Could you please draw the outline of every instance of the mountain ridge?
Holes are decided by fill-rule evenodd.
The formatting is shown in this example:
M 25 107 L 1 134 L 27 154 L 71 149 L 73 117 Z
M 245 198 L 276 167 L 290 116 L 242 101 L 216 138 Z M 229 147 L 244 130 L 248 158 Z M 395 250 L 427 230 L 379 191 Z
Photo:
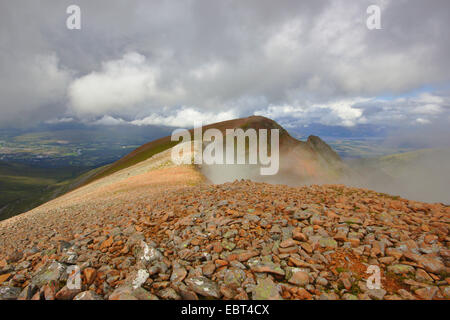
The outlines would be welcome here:
M 308 137 L 306 142 L 298 140 L 293 137 L 281 126 L 273 120 L 262 116 L 250 116 L 250 117 L 228 120 L 203 126 L 202 129 L 204 131 L 211 128 L 219 129 L 224 135 L 226 129 L 241 129 L 245 130 L 251 128 L 256 130 L 261 129 L 280 129 L 280 149 L 288 149 L 296 146 L 311 154 L 324 152 L 323 157 L 326 159 L 329 155 L 336 162 L 341 162 L 339 155 L 332 150 L 325 142 L 318 137 L 314 136 Z M 147 159 L 178 144 L 178 141 L 171 141 L 171 136 L 167 136 L 147 143 L 138 148 L 112 164 L 108 165 L 85 181 L 81 185 L 87 184 L 95 180 L 131 166 Z M 189 130 L 192 136 L 194 128 Z
M 177 165 L 171 161 L 171 149 L 167 148 L 147 158 L 85 184 L 30 211 L 0 222 L 0 299 L 39 300 L 66 300 L 249 299 L 349 300 L 450 299 L 450 287 L 448 283 L 450 252 L 447 245 L 450 221 L 450 207 L 440 203 L 423 203 L 364 189 L 332 184 L 294 186 L 241 179 L 218 184 L 208 179 L 200 167 L 192 164 Z M 285 159 L 276 178 L 283 182 L 290 178 L 296 183 L 309 177 L 317 179 L 340 173 L 341 162 L 332 149 L 318 137 L 311 136 L 306 143 L 293 139 L 286 132 L 281 135 L 280 159 Z M 368 266 L 379 266 L 381 288 L 368 288 Z M 231 124 L 271 127 L 278 124 L 269 120 L 258 118 L 235 122 Z M 80 287 L 69 287 L 77 273 L 66 274 L 74 266 L 79 267 Z M 150 144 L 140 152 L 152 151 L 155 145 Z M 215 169 L 226 172 L 223 166 Z
M 217 128 L 224 134 L 226 129 L 241 129 L 245 130 L 250 128 L 257 129 L 280 129 L 280 150 L 281 154 L 285 154 L 289 153 L 289 156 L 283 155 L 281 160 L 282 172 L 284 167 L 288 167 L 290 172 L 292 167 L 290 162 L 297 163 L 296 166 L 304 168 L 308 168 L 309 171 L 299 172 L 303 180 L 315 172 L 321 172 L 330 165 L 334 165 L 341 160 L 319 137 L 312 138 L 311 136 L 307 141 L 300 141 L 292 137 L 286 130 L 273 120 L 260 116 L 249 116 L 251 117 L 234 119 L 206 125 L 201 129 L 204 131 L 210 128 Z M 103 178 L 122 170 L 125 170 L 169 149 L 176 145 L 179 141 L 171 141 L 171 136 L 166 136 L 149 142 L 139 147 L 115 162 L 85 172 L 77 177 L 72 177 L 70 181 L 61 181 L 60 186 L 54 186 L 52 193 L 47 195 L 45 200 L 49 201 L 59 196 Z M 35 199 L 34 206 L 43 204 L 43 200 L 39 199 Z M 322 167 L 310 164 L 319 163 L 323 163 Z M 289 162 L 284 158 L 291 158 L 296 159 Z M 273 179 L 267 181 L 272 182 L 277 182 Z M 192 128 L 189 133 L 194 133 Z M 9 218 L 12 214 L 6 214 Z M 330 162 L 330 158 L 335 160 Z M 289 172 L 284 175 L 289 176 Z M 29 197 L 34 196 L 31 193 Z M 298 163 L 300 160 L 303 164 Z M 320 144 L 321 148 L 317 148 Z M 14 210 L 13 206 L 10 210 Z

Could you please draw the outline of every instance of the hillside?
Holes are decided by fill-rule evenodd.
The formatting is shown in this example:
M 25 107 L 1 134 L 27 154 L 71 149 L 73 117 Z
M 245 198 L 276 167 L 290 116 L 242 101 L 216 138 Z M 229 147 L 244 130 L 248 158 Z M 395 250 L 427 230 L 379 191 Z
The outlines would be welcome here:
M 50 203 L 29 213 L 15 217 L 0 224 L 0 235 L 2 252 L 0 278 L 3 283 L 0 292 L 2 298 L 37 299 L 121 299 L 347 299 L 449 299 L 448 268 L 449 251 L 445 244 L 448 239 L 449 207 L 419 203 L 378 194 L 372 191 L 336 186 L 289 187 L 244 181 L 219 185 L 205 185 L 200 177 L 190 167 L 157 169 L 154 173 L 130 178 L 132 183 L 103 186 L 102 198 L 89 192 Z M 72 290 L 65 286 L 65 270 L 74 263 L 81 267 L 83 288 Z M 365 280 L 368 265 L 379 265 L 382 273 L 382 289 L 368 289 Z
M 91 170 L 87 167 L 71 166 L 67 165 L 54 167 L 50 166 L 38 166 L 22 163 L 0 162 L 0 195 L 0 221 L 31 209 L 74 189 L 139 163 L 174 146 L 179 142 L 172 142 L 169 135 L 143 145 L 112 164 L 105 165 Z M 282 157 L 282 169 L 279 175 L 264 180 L 271 182 L 285 180 L 290 180 L 292 184 L 296 184 L 300 180 L 305 182 L 309 178 L 313 177 L 318 178 L 317 173 L 329 176 L 329 169 L 337 167 L 326 161 L 340 161 L 339 157 L 318 137 L 312 137 L 305 142 L 299 141 L 293 138 L 280 126 L 272 120 L 262 117 L 252 117 L 226 121 L 205 126 L 204 131 L 210 128 L 215 128 L 224 133 L 226 129 L 242 128 L 267 129 L 280 129 L 280 137 Z M 21 135 L 14 139 L 33 141 L 32 145 L 43 145 L 48 138 L 52 143 L 56 138 L 54 133 L 51 137 L 47 131 L 39 134 L 44 141 L 35 141 L 36 134 Z M 226 181 L 231 181 L 235 178 L 240 178 L 243 171 L 252 172 L 249 168 L 239 169 L 238 176 L 234 173 L 229 173 Z M 292 167 L 302 168 L 308 168 L 308 172 L 298 172 L 292 176 Z M 203 173 L 212 181 L 216 182 L 215 176 L 207 175 L 211 171 L 204 167 Z M 60 139 L 67 139 L 71 136 L 65 130 L 60 130 L 61 135 Z M 82 139 L 79 133 L 75 130 L 75 139 Z M 119 133 L 107 131 L 115 138 Z M 154 135 L 154 127 L 149 134 Z M 167 132 L 167 128 L 162 128 L 163 132 Z M 121 140 L 131 139 L 127 136 Z M 107 133 L 101 138 L 106 139 Z M 293 167 L 290 162 L 296 163 Z M 96 132 L 96 137 L 100 134 Z
M 364 176 L 364 180 L 354 181 L 353 185 L 367 187 L 382 192 L 399 195 L 406 198 L 420 201 L 433 202 L 441 202 L 446 204 L 450 204 L 450 194 L 447 187 L 448 181 L 450 174 L 450 149 L 422 149 L 418 150 L 365 159 L 352 160 L 348 162 L 349 166 L 356 172 L 360 172 L 360 176 Z
M 450 257 L 449 244 L 450 207 L 442 204 L 427 204 L 362 189 L 336 185 L 290 186 L 243 180 L 214 185 L 203 172 L 204 168 L 192 165 L 175 165 L 171 160 L 171 151 L 164 138 L 143 146 L 117 162 L 85 177 L 89 181 L 71 191 L 28 212 L 0 222 L 0 299 L 68 300 L 235 299 L 450 299 Z M 284 160 L 278 178 L 285 179 L 288 174 L 294 183 L 307 178 L 319 179 L 332 178 L 346 170 L 333 150 L 317 137 L 311 137 L 305 142 L 299 141 L 282 131 L 280 151 Z M 278 126 L 272 120 L 258 116 L 213 125 L 222 128 L 252 126 L 256 128 Z M 367 288 L 367 267 L 377 265 L 381 271 L 381 289 Z M 74 264 L 81 269 L 82 287 L 73 289 L 68 287 L 76 275 L 66 273 Z
M 279 124 L 272 120 L 261 116 L 251 116 L 251 117 L 232 120 L 207 125 L 202 128 L 203 132 L 211 128 L 219 129 L 225 135 L 226 129 L 235 129 L 239 128 L 245 130 L 251 128 L 256 130 L 263 129 L 280 129 L 280 163 L 281 171 L 277 177 L 279 179 L 286 179 L 289 177 L 294 181 L 298 182 L 302 180 L 306 181 L 311 178 L 336 178 L 343 169 L 340 157 L 324 142 L 318 137 L 310 136 L 305 143 L 294 138 L 283 128 Z M 143 145 L 121 159 L 110 165 L 105 167 L 91 178 L 84 183 L 87 183 L 127 168 L 151 157 L 156 154 L 169 149 L 176 145 L 179 142 L 171 141 L 171 136 L 167 136 Z M 189 132 L 193 135 L 193 128 Z
M 94 176 L 87 183 L 96 179 L 106 176 L 110 174 L 129 167 L 142 161 L 147 159 L 156 154 L 171 148 L 179 142 L 171 141 L 171 136 L 166 136 L 143 145 L 114 163 L 104 168 L 104 169 Z M 226 129 L 233 129 L 237 128 L 248 129 L 248 128 L 259 129 L 263 128 L 268 129 L 276 128 L 281 129 L 280 135 L 283 141 L 285 139 L 290 139 L 289 134 L 274 121 L 263 117 L 254 116 L 254 117 L 225 121 L 204 126 L 202 129 L 204 131 L 211 128 L 219 129 L 224 134 Z M 193 133 L 193 129 L 190 130 L 191 136 Z
M 6 219 L 20 213 L 25 212 L 62 194 L 71 189 L 71 184 L 79 178 L 82 173 L 90 169 L 86 167 L 74 167 L 76 166 L 53 168 L 47 168 L 37 167 L 20 163 L 0 161 L 0 220 Z
M 25 212 L 74 188 L 83 183 L 85 179 L 94 174 L 106 164 L 112 163 L 144 143 L 169 134 L 173 129 L 167 127 L 155 126 L 140 127 L 133 125 L 110 126 L 102 125 L 90 125 L 69 122 L 58 124 L 41 124 L 36 126 L 20 128 L 0 128 L 0 220 Z

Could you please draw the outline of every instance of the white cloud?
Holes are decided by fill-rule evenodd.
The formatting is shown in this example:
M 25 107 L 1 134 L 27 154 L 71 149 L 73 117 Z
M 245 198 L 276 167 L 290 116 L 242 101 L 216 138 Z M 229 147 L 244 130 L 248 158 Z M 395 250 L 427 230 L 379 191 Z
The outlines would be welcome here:
M 133 52 L 124 55 L 122 59 L 104 62 L 100 71 L 94 71 L 75 80 L 69 87 L 69 95 L 73 112 L 78 115 L 101 115 L 110 112 L 121 114 L 132 110 L 157 93 L 156 80 L 158 70 L 148 65 L 144 56 Z
M 66 89 L 71 80 L 72 72 L 60 66 L 58 56 L 54 53 L 27 56 L 21 55 L 21 61 L 12 68 L 7 62 L 3 65 L 0 60 L 0 67 L 2 71 L 0 75 L 0 124 L 8 124 L 20 122 L 37 121 L 46 121 L 54 109 L 58 109 L 65 104 Z M 12 64 L 17 63 L 13 59 Z
M 115 118 L 108 115 L 106 115 L 101 118 L 93 122 L 92 123 L 92 124 L 101 125 L 113 125 L 124 124 L 127 122 L 120 118 Z
M 238 117 L 233 110 L 222 112 L 216 113 L 206 112 L 201 112 L 197 110 L 190 108 L 184 108 L 171 115 L 153 114 L 149 116 L 139 120 L 135 120 L 130 122 L 132 124 L 141 126 L 142 125 L 163 125 L 175 127 L 179 127 L 190 128 L 194 126 L 195 122 L 201 122 L 204 124 L 208 124 L 233 119 Z
M 128 121 L 118 117 L 114 117 L 107 115 L 89 123 L 99 125 L 115 125 L 126 124 L 139 126 L 154 125 L 158 125 L 185 128 L 191 128 L 200 122 L 204 125 L 233 119 L 238 117 L 233 110 L 228 110 L 230 111 L 216 113 L 206 112 L 202 112 L 196 109 L 183 107 L 179 110 L 175 110 L 170 113 L 153 113 L 150 115 L 140 119 Z
M 382 6 L 382 30 L 369 31 L 365 23 L 367 6 L 374 3 L 369 0 L 349 2 L 345 0 L 307 1 L 287 0 L 281 5 L 272 1 L 211 1 L 200 5 L 196 2 L 108 1 L 108 11 L 97 4 L 82 0 L 81 6 L 93 19 L 86 19 L 86 30 L 67 37 L 67 30 L 55 28 L 60 22 L 64 3 L 55 4 L 45 1 L 21 6 L 14 2 L 0 3 L 0 37 L 2 44 L 0 55 L 0 121 L 8 122 L 26 117 L 39 121 L 64 117 L 80 118 L 85 121 L 102 123 L 133 122 L 138 125 L 151 124 L 183 125 L 195 118 L 214 120 L 260 113 L 279 120 L 290 117 L 298 123 L 319 122 L 325 124 L 352 126 L 363 123 L 410 123 L 418 118 L 432 121 L 448 112 L 448 99 L 437 94 L 423 94 L 417 97 L 385 101 L 375 98 L 382 95 L 401 96 L 431 84 L 438 86 L 449 82 L 450 40 L 446 33 L 450 26 L 447 1 L 440 1 L 432 6 L 420 0 L 410 0 L 407 6 L 398 1 L 374 0 Z M 26 25 L 19 19 L 13 19 L 16 12 L 34 16 Z
M 45 123 L 50 124 L 67 123 L 75 121 L 75 119 L 71 117 L 63 117 L 61 118 L 56 118 L 45 121 Z
M 272 105 L 265 109 L 256 111 L 255 114 L 264 116 L 275 119 L 279 119 L 288 118 L 300 120 L 300 122 L 315 122 L 327 125 L 332 125 L 353 126 L 358 123 L 366 122 L 368 120 L 363 116 L 363 111 L 355 107 L 356 104 L 368 101 L 370 99 L 357 98 L 353 99 L 345 99 L 331 102 L 324 104 L 289 105 L 284 105 L 276 106 Z
M 429 124 L 430 122 L 430 120 L 422 118 L 417 118 L 416 121 L 417 123 L 422 124 Z
M 439 105 L 433 104 L 426 104 L 424 105 L 418 106 L 412 109 L 411 113 L 422 114 L 428 114 L 432 115 L 441 113 L 443 110 Z
M 322 108 L 332 110 L 330 121 L 332 123 L 324 123 L 327 124 L 333 124 L 335 116 L 339 118 L 341 122 L 341 125 L 346 126 L 354 126 L 358 121 L 362 117 L 363 111 L 354 107 L 358 103 L 362 103 L 368 101 L 368 99 L 357 98 L 355 99 L 348 99 L 335 102 L 320 107 Z
M 444 112 L 444 108 L 442 106 L 446 104 L 446 98 L 427 92 L 419 95 L 411 100 L 413 107 L 410 112 L 414 114 L 431 115 L 436 115 L 440 114 Z M 448 102 L 450 102 L 450 98 L 449 100 Z
M 374 124 L 383 126 L 387 125 L 392 126 L 403 126 L 413 123 L 422 124 L 431 123 L 434 121 L 448 121 L 449 115 L 450 98 L 429 93 L 421 94 L 389 100 L 375 97 L 367 98 L 342 99 L 328 102 L 323 104 L 307 103 L 302 105 L 298 104 L 270 105 L 269 107 L 256 111 L 255 114 L 264 116 L 278 120 L 284 125 L 291 126 L 301 126 L 313 122 L 325 125 L 340 125 L 350 127 L 359 124 Z M 447 113 L 447 117 L 443 116 Z

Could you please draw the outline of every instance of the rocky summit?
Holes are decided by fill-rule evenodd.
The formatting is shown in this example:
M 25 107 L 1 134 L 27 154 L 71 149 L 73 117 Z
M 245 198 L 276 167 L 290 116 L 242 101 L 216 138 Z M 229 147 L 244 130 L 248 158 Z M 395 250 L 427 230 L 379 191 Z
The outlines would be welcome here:
M 171 183 L 162 169 L 143 180 L 136 176 L 131 189 L 120 183 L 97 186 L 104 196 L 100 197 L 88 186 L 27 213 L 0 223 L 0 299 L 67 300 L 244 299 L 355 300 L 450 299 L 450 262 L 449 237 L 450 207 L 440 204 L 426 204 L 365 190 L 336 185 L 293 187 L 252 182 L 245 180 L 217 185 L 197 183 L 201 178 L 187 167 L 170 170 Z M 369 265 L 380 269 L 381 286 L 377 289 L 368 287 Z M 176 177 L 183 177 L 183 183 L 173 182 Z M 77 276 L 81 286 L 74 287 Z

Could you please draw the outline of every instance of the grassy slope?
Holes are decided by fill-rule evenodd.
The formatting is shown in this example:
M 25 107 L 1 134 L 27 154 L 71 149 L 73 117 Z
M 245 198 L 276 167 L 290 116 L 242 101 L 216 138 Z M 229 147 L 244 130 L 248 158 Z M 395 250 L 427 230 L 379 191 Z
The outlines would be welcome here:
M 422 149 L 373 158 L 363 159 L 354 159 L 349 162 L 353 169 L 359 172 L 368 179 L 367 187 L 376 190 L 391 194 L 397 194 L 405 198 L 418 201 L 450 203 L 448 188 L 448 178 L 450 171 L 450 148 L 437 148 L 433 149 Z
M 0 220 L 2 220 L 35 207 L 47 201 L 64 192 L 64 189 L 87 169 L 78 167 L 50 168 L 37 168 L 22 164 L 7 162 L 0 162 Z
M 0 166 L 0 220 L 28 210 L 67 192 L 114 173 L 132 166 L 145 160 L 176 145 L 178 141 L 171 141 L 171 136 L 166 136 L 143 145 L 119 160 L 111 164 L 85 172 L 79 168 L 41 169 L 28 167 L 21 165 L 4 164 L 2 173 Z M 280 149 L 284 148 L 289 149 L 294 146 L 301 146 L 307 153 L 315 154 L 314 146 L 309 142 L 308 143 L 297 140 L 292 137 L 279 125 L 273 120 L 258 116 L 225 121 L 209 125 L 203 127 L 203 132 L 210 128 L 217 128 L 225 134 L 225 130 L 240 128 L 244 130 L 251 128 L 257 129 L 280 129 Z
M 397 170 L 401 170 L 402 168 L 406 168 L 412 164 L 413 164 L 424 159 L 433 158 L 443 158 L 447 157 L 450 152 L 450 149 L 428 148 L 430 149 L 421 149 L 412 151 L 396 153 L 383 156 L 369 158 L 365 158 L 357 160 L 357 162 L 363 165 L 375 166 L 379 167 L 383 169 L 390 169 L 386 171 L 391 171 L 395 174 Z
M 33 208 L 54 198 L 78 187 L 107 176 L 121 170 L 132 166 L 172 147 L 179 142 L 170 140 L 171 136 L 167 136 L 148 143 L 138 148 L 121 159 L 111 164 L 85 172 L 80 168 L 58 168 L 52 169 L 34 168 L 21 164 L 1 162 L 0 167 L 0 220 L 2 220 Z M 267 126 L 272 127 L 274 122 L 268 119 L 257 117 L 248 118 L 226 121 L 210 125 L 204 127 L 204 130 L 213 127 L 223 131 L 229 128 L 234 128 L 241 127 L 245 129 L 251 127 Z
M 121 159 L 110 165 L 105 167 L 96 174 L 92 175 L 91 178 L 86 180 L 85 184 L 106 176 L 136 164 L 147 159 L 156 154 L 165 151 L 174 146 L 179 142 L 175 141 L 171 141 L 171 137 L 167 136 L 148 143 L 138 148 Z M 244 130 L 250 128 L 259 129 L 264 128 L 269 129 L 276 128 L 280 129 L 280 136 L 287 138 L 283 140 L 290 142 L 299 142 L 288 135 L 289 134 L 280 126 L 272 120 L 264 117 L 256 116 L 238 119 L 220 122 L 209 125 L 203 127 L 203 132 L 210 128 L 215 128 L 221 130 L 224 134 L 226 129 L 242 128 Z M 193 130 L 189 130 L 192 136 Z

